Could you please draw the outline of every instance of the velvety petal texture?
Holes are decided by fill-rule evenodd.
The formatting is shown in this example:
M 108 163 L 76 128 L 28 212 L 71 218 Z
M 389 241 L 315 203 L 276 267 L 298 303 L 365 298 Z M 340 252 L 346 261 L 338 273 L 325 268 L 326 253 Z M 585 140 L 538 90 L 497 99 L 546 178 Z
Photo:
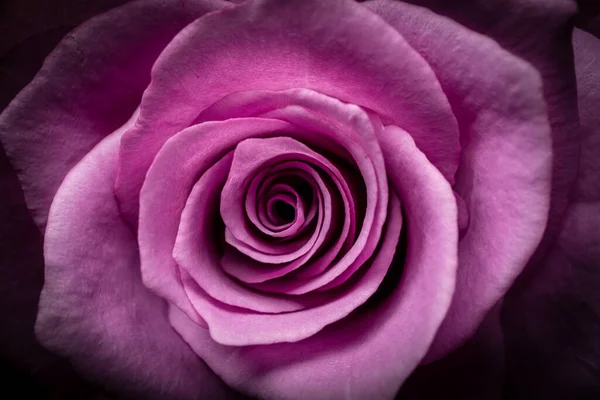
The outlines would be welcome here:
M 228 398 L 232 393 L 191 351 L 169 325 L 164 304 L 143 286 L 140 279 L 137 244 L 127 225 L 121 218 L 113 193 L 113 187 L 117 169 L 119 142 L 124 131 L 130 127 L 131 122 L 109 136 L 98 145 L 68 174 L 55 197 L 50 211 L 44 247 L 46 266 L 46 283 L 43 288 L 36 328 L 37 337 L 47 347 L 72 360 L 76 366 L 111 389 L 146 398 Z
M 576 82 L 573 64 L 572 33 L 573 18 L 577 12 L 578 6 L 576 0 L 467 0 L 459 2 L 449 2 L 442 0 L 410 0 L 410 2 L 424 6 L 496 41 L 506 50 L 530 63 L 539 73 L 543 81 L 543 92 L 552 133 L 552 150 L 553 154 L 551 200 L 547 226 L 541 242 L 518 281 L 534 279 L 543 272 L 537 270 L 546 253 L 554 247 L 555 239 L 560 232 L 563 217 L 569 203 L 569 197 L 577 176 L 581 141 L 578 118 Z
M 176 304 L 198 323 L 209 327 L 214 341 L 237 346 L 301 340 L 345 316 L 371 296 L 383 279 L 392 260 L 402 223 L 399 214 L 386 222 L 397 230 L 395 238 L 380 239 L 388 207 L 388 192 L 382 156 L 375 131 L 381 129 L 380 125 L 372 126 L 369 116 L 358 108 L 305 89 L 282 92 L 255 92 L 243 95 L 244 103 L 224 108 L 237 117 L 218 122 L 206 122 L 187 129 L 171 138 L 160 151 L 149 170 L 142 190 L 139 235 L 143 277 L 146 285 Z M 338 254 L 343 242 L 326 239 L 348 236 L 350 221 L 357 221 L 347 204 L 346 213 L 324 216 L 318 211 L 316 231 L 297 246 L 291 240 L 267 242 L 268 236 L 258 234 L 245 217 L 244 194 L 248 192 L 250 183 L 265 167 L 285 165 L 291 161 L 320 170 L 325 179 L 339 182 L 328 189 L 341 197 L 365 197 L 366 207 L 359 232 L 352 232 L 346 251 Z M 337 152 L 356 163 L 358 177 L 362 174 L 367 194 L 352 193 L 338 168 L 298 139 L 330 152 Z M 231 267 L 221 268 L 220 259 L 230 266 L 232 256 L 241 267 L 247 264 L 263 271 L 289 262 L 284 279 L 277 276 L 246 287 L 231 276 Z M 241 117 L 241 110 L 252 111 L 252 104 L 260 104 L 271 118 Z M 320 256 L 328 259 L 316 273 L 309 261 L 320 248 L 328 246 L 335 251 L 325 250 Z M 311 267 L 314 275 L 303 279 L 289 275 Z M 324 213 L 332 213 L 331 194 L 320 196 L 326 199 Z M 214 231 L 224 232 L 222 256 Z M 325 112 L 324 117 L 332 121 L 329 126 L 311 114 Z M 223 227 L 219 228 L 210 216 L 220 213 Z M 155 224 L 156 213 L 162 216 L 162 225 Z M 373 254 L 382 239 L 386 244 Z M 328 305 L 315 308 L 317 300 Z M 242 99 L 226 99 L 228 105 Z M 192 187 L 197 176 L 202 176 L 196 186 Z M 182 165 L 182 169 L 174 171 L 173 165 Z M 216 190 L 205 190 L 215 184 Z M 282 311 L 297 312 L 276 315 Z M 162 191 L 167 184 L 172 190 Z
M 403 381 L 425 354 L 450 303 L 453 290 L 457 256 L 457 240 L 456 209 L 451 189 L 447 181 L 417 148 L 409 135 L 395 127 L 393 132 L 382 132 L 380 136 L 388 170 L 396 171 L 390 179 L 395 191 L 401 200 L 408 219 L 406 235 L 412 239 L 406 250 L 397 250 L 386 279 L 392 291 L 389 295 L 374 299 L 339 322 L 331 325 L 307 339 L 294 343 L 282 343 L 265 346 L 230 347 L 218 344 L 201 328 L 177 308 L 170 307 L 170 316 L 172 324 L 197 353 L 228 383 L 234 387 L 259 397 L 283 399 L 326 398 L 392 398 Z M 400 225 L 393 223 L 401 209 L 396 201 L 390 201 L 383 249 Z
M 220 1 L 183 1 L 175 8 L 171 1 L 151 0 L 130 3 L 93 18 L 66 36 L 46 60 L 42 68 L 31 83 L 13 101 L 0 117 L 0 140 L 8 156 L 18 172 L 28 206 L 41 230 L 45 227 L 47 214 L 53 197 L 67 172 L 102 139 L 124 123 L 139 104 L 140 98 L 150 80 L 150 71 L 160 52 L 182 28 L 199 16 L 228 4 Z
M 338 99 L 369 108 L 377 112 L 383 120 L 411 130 L 419 146 L 452 182 L 459 157 L 458 133 L 455 119 L 437 80 L 427 64 L 405 41 L 398 33 L 361 5 L 350 1 L 306 1 L 258 0 L 244 3 L 233 9 L 200 18 L 181 32 L 170 44 L 155 65 L 151 82 L 142 99 L 140 118 L 134 129 L 124 137 L 116 191 L 126 217 L 135 224 L 138 206 L 138 195 L 146 172 L 158 150 L 169 137 L 191 124 L 201 111 L 227 94 L 250 90 L 281 90 L 300 87 L 314 90 Z
M 468 30 L 449 19 L 435 15 L 431 11 L 399 2 L 376 1 L 366 3 L 368 7 L 378 13 L 397 29 L 414 48 L 422 54 L 437 75 L 457 118 L 461 132 L 462 153 L 454 189 L 464 202 L 469 215 L 468 226 L 460 241 L 457 286 L 452 306 L 428 355 L 428 360 L 434 360 L 446 354 L 473 334 L 487 313 L 510 286 L 538 245 L 545 228 L 550 199 L 552 154 L 550 130 L 539 74 L 529 65 L 505 51 L 490 39 Z

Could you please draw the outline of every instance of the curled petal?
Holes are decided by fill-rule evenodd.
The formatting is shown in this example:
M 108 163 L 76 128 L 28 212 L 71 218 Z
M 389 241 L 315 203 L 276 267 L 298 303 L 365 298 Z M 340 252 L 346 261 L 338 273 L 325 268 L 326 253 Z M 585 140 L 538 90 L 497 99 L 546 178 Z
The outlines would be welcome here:
M 262 119 L 238 119 L 221 122 L 212 122 L 191 127 L 170 139 L 157 156 L 148 172 L 140 198 L 140 212 L 138 238 L 142 276 L 144 284 L 158 294 L 181 307 L 187 312 L 194 312 L 181 284 L 178 267 L 172 255 L 178 231 L 181 216 L 188 197 L 198 176 L 202 176 L 206 171 L 234 148 L 236 144 L 247 138 L 276 135 L 280 132 L 294 130 L 293 126 L 281 121 Z M 156 215 L 161 216 L 157 224 Z M 170 191 L 164 191 L 165 186 Z
M 546 225 L 550 201 L 552 154 L 552 139 L 539 73 L 528 64 L 507 52 L 490 39 L 468 30 L 449 19 L 439 16 L 425 9 L 398 2 L 377 1 L 366 3 L 403 34 L 406 39 L 427 60 L 438 77 L 459 122 L 463 149 L 454 189 L 464 202 L 469 214 L 468 227 L 460 241 L 457 287 L 452 305 L 427 358 L 430 361 L 441 357 L 462 343 L 474 333 L 486 314 L 507 290 L 524 267 L 539 243 Z
M 362 176 L 360 189 L 354 188 L 353 193 L 362 191 L 366 192 L 366 200 L 354 199 L 363 205 L 356 207 L 358 216 L 361 207 L 365 210 L 363 215 L 355 217 L 363 224 L 353 245 L 338 262 L 322 273 L 305 280 L 284 278 L 254 285 L 258 290 L 292 294 L 301 294 L 316 290 L 327 290 L 342 284 L 353 275 L 370 256 L 377 245 L 384 220 L 388 193 L 383 159 L 376 135 L 381 128 L 381 123 L 371 115 L 355 105 L 346 104 L 314 91 L 303 89 L 293 89 L 279 92 L 263 91 L 251 91 L 232 94 L 217 102 L 199 116 L 198 121 L 220 119 L 230 116 L 241 117 L 258 116 L 283 120 L 308 131 L 321 133 L 311 140 L 311 144 L 330 151 L 332 155 L 355 164 Z M 351 184 L 351 180 L 347 175 L 345 180 Z
M 137 243 L 128 226 L 121 218 L 114 196 L 113 187 L 117 171 L 119 142 L 125 127 L 110 135 L 92 150 L 67 176 L 57 192 L 49 214 L 44 251 L 46 264 L 45 283 L 41 296 L 36 327 L 37 338 L 49 349 L 71 360 L 77 368 L 93 379 L 100 381 L 111 389 L 130 395 L 148 398 L 226 398 L 234 395 L 190 349 L 172 329 L 166 317 L 164 302 L 146 289 L 140 280 Z
M 375 292 L 382 281 L 391 263 L 399 237 L 402 224 L 400 204 L 395 196 L 390 206 L 389 225 L 378 251 L 364 268 L 364 273 L 355 277 L 354 281 L 339 290 L 323 304 L 293 312 L 274 314 L 255 313 L 244 309 L 231 307 L 220 303 L 205 294 L 195 279 L 186 274 L 182 274 L 184 287 L 195 309 L 209 327 L 211 337 L 218 343 L 236 346 L 241 346 L 287 342 L 296 342 L 311 336 L 326 326 L 343 318 L 363 303 Z
M 210 297 L 225 304 L 258 312 L 275 313 L 295 311 L 324 302 L 325 297 L 312 295 L 310 297 L 282 296 L 267 294 L 252 290 L 228 276 L 225 272 L 223 261 L 219 262 L 219 248 L 220 243 L 215 234 L 223 231 L 219 227 L 218 214 L 220 194 L 231 165 L 233 154 L 230 153 L 208 169 L 194 186 L 183 211 L 173 251 L 173 255 L 178 267 L 197 283 Z M 191 315 L 196 315 L 192 309 Z
M 344 219 L 343 227 L 341 232 L 331 230 L 324 239 L 335 235 L 339 236 L 336 244 L 328 249 L 320 257 L 310 258 L 319 249 L 315 246 L 303 256 L 291 262 L 277 265 L 265 265 L 245 256 L 239 256 L 237 252 L 225 250 L 225 254 L 221 261 L 222 267 L 231 275 L 247 283 L 258 283 L 284 276 L 302 266 L 302 271 L 320 271 L 327 267 L 332 259 L 337 255 L 341 245 L 348 234 L 349 229 L 353 224 L 353 216 L 339 217 Z M 306 173 L 305 179 L 314 180 L 320 207 L 317 213 L 322 214 L 327 210 L 329 215 L 334 212 L 330 199 L 330 190 L 316 171 L 305 164 L 296 162 L 288 162 L 278 165 L 274 170 L 275 174 L 279 168 L 285 169 L 292 167 Z M 317 221 L 318 227 L 323 230 L 323 224 Z M 323 219 L 320 214 L 319 221 Z
M 246 2 L 232 9 L 205 16 L 192 23 L 177 36 L 163 53 L 153 69 L 152 81 L 142 100 L 140 122 L 123 139 L 117 194 L 125 214 L 135 223 L 138 211 L 138 194 L 147 171 L 155 155 L 168 138 L 192 124 L 198 114 L 225 95 L 245 90 L 282 90 L 299 87 L 316 90 L 333 97 L 372 109 L 387 121 L 409 129 L 420 147 L 449 180 L 453 181 L 459 157 L 458 129 L 446 98 L 429 66 L 404 40 L 397 32 L 361 5 L 350 1 L 288 0 L 262 0 Z
M 305 164 L 313 164 L 320 169 L 333 174 L 337 173 L 339 181 L 339 172 L 328 160 L 301 143 L 286 137 L 265 139 L 247 139 L 237 145 L 232 165 L 227 182 L 222 192 L 220 205 L 222 218 L 231 237 L 226 234 L 226 241 L 240 251 L 261 262 L 276 264 L 303 258 L 310 258 L 319 248 L 323 243 L 333 223 L 331 197 L 328 191 L 324 191 L 325 203 L 325 208 L 318 216 L 317 229 L 309 240 L 298 243 L 288 241 L 275 244 L 272 238 L 263 238 L 253 232 L 245 213 L 244 200 L 251 178 L 262 169 L 290 159 L 300 161 Z
M 507 349 L 507 394 L 513 398 L 589 398 L 600 391 L 598 378 L 600 354 L 600 299 L 598 295 L 600 255 L 600 194 L 598 183 L 598 172 L 600 168 L 600 121 L 597 110 L 600 106 L 600 81 L 597 76 L 600 69 L 600 40 L 583 31 L 575 30 L 573 40 L 577 78 L 578 101 L 582 132 L 582 148 L 578 180 L 571 194 L 571 202 L 562 221 L 561 231 L 551 252 L 543 259 L 531 265 L 535 273 L 519 281 L 505 298 L 502 316 Z
M 416 147 L 409 135 L 386 135 L 382 144 L 388 170 L 396 171 L 393 183 L 406 211 L 405 232 L 410 241 L 405 261 L 398 251 L 385 282 L 391 279 L 392 292 L 381 300 L 355 311 L 339 322 L 328 326 L 311 337 L 292 344 L 283 343 L 257 346 L 231 347 L 217 344 L 205 329 L 195 324 L 184 314 L 174 307 L 169 310 L 173 326 L 218 375 L 233 387 L 256 396 L 269 399 L 393 398 L 400 385 L 418 364 L 427 351 L 451 301 L 457 262 L 457 239 L 456 208 L 452 191 L 446 180 Z M 394 215 L 399 210 L 392 206 L 389 212 Z

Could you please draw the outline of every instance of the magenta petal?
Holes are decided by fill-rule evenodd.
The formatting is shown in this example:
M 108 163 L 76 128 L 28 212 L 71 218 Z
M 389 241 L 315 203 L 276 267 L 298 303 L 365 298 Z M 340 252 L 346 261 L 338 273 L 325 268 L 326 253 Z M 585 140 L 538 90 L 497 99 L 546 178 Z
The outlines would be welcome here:
M 532 265 L 541 260 L 546 252 L 552 249 L 556 237 L 560 231 L 562 218 L 569 203 L 569 195 L 577 177 L 580 146 L 580 133 L 577 112 L 577 95 L 571 42 L 573 19 L 578 9 L 581 13 L 588 0 L 463 0 L 455 2 L 444 0 L 409 0 L 415 3 L 422 4 L 438 13 L 449 17 L 463 26 L 480 33 L 498 42 L 502 48 L 530 63 L 540 73 L 543 83 L 543 92 L 548 110 L 548 117 L 552 132 L 552 142 L 553 158 L 551 200 L 547 226 L 543 237 L 532 259 Z M 527 268 L 526 275 L 534 268 Z M 452 35 L 445 33 L 444 38 Z
M 199 287 L 197 280 L 183 278 L 184 287 L 194 307 L 202 318 L 208 325 L 211 337 L 218 343 L 237 346 L 286 342 L 295 342 L 311 336 L 327 325 L 342 319 L 368 299 L 376 290 L 382 281 L 392 261 L 402 225 L 402 216 L 398 199 L 393 196 L 388 217 L 388 227 L 377 253 L 365 268 L 365 273 L 354 282 L 337 293 L 328 301 L 314 307 L 294 312 L 275 314 L 265 314 L 250 312 L 244 309 L 229 307 L 213 300 Z
M 281 90 L 293 88 L 307 88 L 374 110 L 386 121 L 409 129 L 420 147 L 449 180 L 453 180 L 459 156 L 458 129 L 446 98 L 430 68 L 398 33 L 361 5 L 350 1 L 290 0 L 262 0 L 247 2 L 235 8 L 205 16 L 192 23 L 177 36 L 163 53 L 153 69 L 152 82 L 142 99 L 140 122 L 123 140 L 117 191 L 123 210 L 134 221 L 138 207 L 138 193 L 147 170 L 159 149 L 168 138 L 191 124 L 199 113 L 225 95 L 245 90 Z
M 296 311 L 322 302 L 326 297 L 313 295 L 309 297 L 281 296 L 255 291 L 230 278 L 219 263 L 219 253 L 218 246 L 220 242 L 218 235 L 222 232 L 217 225 L 220 195 L 232 162 L 233 154 L 230 153 L 207 170 L 193 187 L 182 213 L 173 252 L 173 257 L 177 263 L 180 270 L 190 277 L 212 298 L 227 305 L 240 307 L 257 312 L 274 313 Z M 187 307 L 186 312 L 193 317 L 196 316 L 196 310 Z
M 306 280 L 284 278 L 254 285 L 258 290 L 292 294 L 303 294 L 317 289 L 326 290 L 342 284 L 355 273 L 370 256 L 377 245 L 385 218 L 388 188 L 383 159 L 376 135 L 381 126 L 380 122 L 361 108 L 306 89 L 294 89 L 279 92 L 263 91 L 252 91 L 232 94 L 215 103 L 201 115 L 198 120 L 222 119 L 232 115 L 238 117 L 259 116 L 287 121 L 300 129 L 318 133 L 305 141 L 326 150 L 354 164 L 360 172 L 361 190 L 365 192 L 364 215 L 361 222 L 362 226 L 354 243 L 341 259 L 323 273 Z M 347 174 L 345 180 L 349 181 Z
M 251 182 L 245 202 L 245 207 L 246 215 L 257 228 L 263 233 L 271 237 L 278 238 L 293 238 L 302 228 L 306 226 L 307 220 L 306 210 L 307 206 L 301 193 L 292 186 L 288 184 L 275 184 L 262 196 L 258 196 L 257 191 L 252 192 L 253 183 L 259 184 L 259 182 Z M 288 219 L 284 218 L 279 210 L 283 206 L 292 211 L 293 217 Z
M 540 241 L 546 225 L 550 199 L 552 155 L 552 145 L 546 107 L 539 75 L 532 67 L 504 50 L 489 38 L 468 30 L 448 19 L 439 16 L 425 9 L 400 3 L 380 1 L 367 3 L 405 36 L 409 43 L 423 55 L 437 75 L 458 119 L 461 132 L 462 154 L 454 190 L 464 201 L 469 214 L 469 225 L 460 242 L 457 287 L 451 308 L 430 351 L 428 360 L 439 358 L 471 336 L 488 311 L 508 289 L 525 265 Z
M 241 141 L 248 138 L 274 135 L 278 132 L 293 130 L 293 126 L 281 121 L 253 118 L 255 119 L 238 119 L 221 122 L 212 122 L 190 127 L 169 140 L 156 157 L 147 175 L 140 197 L 140 210 L 138 236 L 142 276 L 145 285 L 158 294 L 192 314 L 193 310 L 181 285 L 178 266 L 172 256 L 182 213 L 189 195 L 197 178 L 202 175 L 212 166 L 229 152 Z M 156 215 L 160 215 L 160 223 L 156 223 Z
M 34 216 L 37 225 L 43 230 L 52 199 L 67 172 L 102 139 L 124 123 L 139 104 L 142 94 L 150 80 L 150 71 L 159 54 L 176 33 L 195 18 L 226 4 L 216 1 L 184 1 L 186 8 L 163 0 L 151 0 L 130 3 L 91 19 L 66 36 L 46 60 L 43 67 L 31 83 L 17 96 L 0 117 L 0 139 L 11 161 L 18 171 L 28 205 Z
M 41 296 L 36 329 L 37 336 L 44 346 L 70 359 L 76 367 L 92 378 L 100 381 L 111 389 L 146 398 L 224 398 L 234 395 L 189 348 L 171 328 L 166 318 L 164 302 L 146 289 L 140 280 L 137 244 L 135 238 L 121 217 L 114 197 L 113 188 L 117 170 L 119 143 L 125 127 L 107 137 L 70 171 L 56 194 L 49 215 L 45 242 L 46 280 Z
M 315 231 L 308 240 L 300 242 L 285 242 L 276 244 L 271 238 L 261 238 L 252 231 L 250 222 L 246 217 L 246 209 L 244 205 L 244 198 L 248 191 L 251 180 L 261 169 L 291 160 L 296 160 L 308 165 L 313 165 L 328 172 L 334 173 L 338 170 L 325 158 L 298 141 L 283 136 L 269 139 L 248 139 L 238 144 L 234 153 L 234 157 L 228 179 L 223 189 L 220 205 L 221 216 L 226 226 L 226 241 L 241 252 L 258 261 L 266 263 L 278 264 L 298 259 L 303 257 L 308 258 L 317 251 L 325 239 L 332 223 L 331 199 L 328 191 L 324 191 L 325 205 L 323 212 L 319 213 L 317 227 Z
M 322 245 L 325 238 L 337 232 L 319 232 L 329 228 L 333 212 L 331 202 L 330 190 L 316 171 L 303 163 L 297 162 L 287 162 L 277 165 L 273 170 L 290 167 L 297 169 L 306 175 L 305 179 L 312 180 L 316 183 L 315 188 L 318 192 L 319 214 L 316 224 L 319 231 L 311 236 L 316 243 L 302 256 L 288 263 L 278 264 L 265 264 L 243 255 L 234 250 L 226 249 L 224 256 L 221 260 L 221 264 L 224 270 L 231 275 L 247 283 L 260 283 L 272 279 L 281 277 L 301 267 L 311 270 L 323 261 L 323 257 L 319 257 L 316 261 L 310 262 L 312 257 L 319 248 L 317 244 Z M 343 237 L 347 234 L 349 223 L 345 223 L 344 230 L 336 233 Z M 325 212 L 327 221 L 327 228 L 323 222 Z M 336 252 L 340 248 L 336 246 L 332 249 Z M 348 217 L 345 222 L 350 221 Z M 326 251 L 329 253 L 331 249 Z
M 340 322 L 329 326 L 307 339 L 291 344 L 284 343 L 258 346 L 230 347 L 217 344 L 210 337 L 207 331 L 199 327 L 173 306 L 170 310 L 171 323 L 200 356 L 232 387 L 262 398 L 275 399 L 330 399 L 334 398 L 379 399 L 393 398 L 400 385 L 419 363 L 427 350 L 451 302 L 457 259 L 457 240 L 456 207 L 452 191 L 447 181 L 416 147 L 409 135 L 390 135 L 382 147 L 385 153 L 388 170 L 395 171 L 392 179 L 406 211 L 407 234 L 411 241 L 399 286 L 382 302 L 354 312 Z M 400 259 L 390 267 L 399 269 L 404 260 Z M 393 201 L 392 215 L 396 213 L 397 202 Z
M 329 264 L 337 254 L 348 234 L 351 226 L 350 220 L 354 218 L 350 211 L 348 199 L 351 195 L 341 173 L 329 160 L 298 141 L 285 137 L 266 139 L 248 139 L 237 146 L 230 174 L 221 196 L 221 215 L 229 232 L 239 240 L 256 250 L 269 247 L 279 250 L 289 247 L 287 243 L 294 244 L 294 242 L 274 243 L 273 238 L 260 238 L 251 230 L 245 214 L 246 208 L 242 206 L 244 194 L 248 193 L 249 182 L 259 168 L 264 167 L 266 163 L 277 163 L 287 160 L 295 160 L 306 167 L 306 171 L 314 180 L 322 181 L 315 168 L 332 181 L 336 182 L 337 196 L 344 199 L 344 213 L 334 212 L 328 188 L 320 187 L 319 192 L 323 198 L 323 210 L 317 214 L 318 223 L 309 241 L 301 242 L 302 246 L 292 252 L 275 255 L 263 255 L 257 251 L 246 252 L 226 236 L 226 240 L 241 251 L 257 261 L 276 264 L 287 261 L 293 261 L 272 277 L 282 276 L 283 271 L 288 272 L 296 269 L 312 259 L 319 250 L 323 250 L 329 255 L 320 258 L 327 258 L 322 264 Z M 264 275 L 253 277 L 258 271 L 254 268 L 248 268 L 246 276 L 242 278 L 243 269 L 237 268 L 234 275 L 247 282 L 262 282 L 268 279 Z M 338 237 L 337 244 L 330 248 L 325 248 L 326 238 Z M 338 232 L 337 225 L 343 226 Z M 234 264 L 243 267 L 241 263 Z M 229 273 L 234 272 L 229 268 Z M 342 222 L 334 219 L 342 219 Z

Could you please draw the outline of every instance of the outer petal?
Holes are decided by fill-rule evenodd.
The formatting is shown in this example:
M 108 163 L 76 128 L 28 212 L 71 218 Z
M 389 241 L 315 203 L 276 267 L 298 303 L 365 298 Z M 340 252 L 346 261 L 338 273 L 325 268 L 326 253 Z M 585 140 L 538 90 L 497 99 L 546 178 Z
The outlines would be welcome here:
M 114 197 L 113 186 L 118 164 L 117 160 L 120 136 L 127 127 L 123 127 L 102 141 L 70 172 L 59 189 L 50 210 L 45 242 L 46 280 L 41 297 L 36 328 L 38 339 L 47 347 L 71 360 L 77 368 L 116 391 L 145 398 L 201 399 L 226 397 L 232 393 L 185 344 L 171 328 L 166 318 L 164 302 L 149 292 L 143 285 L 140 278 L 137 246 L 135 238 L 121 217 Z
M 544 398 L 568 398 L 595 399 L 600 393 L 600 298 L 598 290 L 600 282 L 600 193 L 598 182 L 600 167 L 600 121 L 598 117 L 600 106 L 600 40 L 586 33 L 576 30 L 573 37 L 578 87 L 578 95 L 583 141 L 579 175 L 576 188 L 571 194 L 572 200 L 563 221 L 561 232 L 552 250 L 544 260 L 536 265 L 536 273 L 513 289 L 510 295 L 506 298 L 502 316 L 507 347 L 507 397 L 517 399 Z
M 538 73 L 527 64 L 503 50 L 494 42 L 426 9 L 399 3 L 380 1 L 366 3 L 401 32 L 413 47 L 420 52 L 429 63 L 438 77 L 456 115 L 461 129 L 462 154 L 454 190 L 462 197 L 469 213 L 469 225 L 460 242 L 457 287 L 453 303 L 426 360 L 437 359 L 453 349 L 473 334 L 487 313 L 507 290 L 525 265 L 537 246 L 545 228 L 550 198 L 552 152 L 550 131 Z
M 140 123 L 124 137 L 117 188 L 117 194 L 127 217 L 135 223 L 138 209 L 137 193 L 142 186 L 144 177 L 156 153 L 168 138 L 191 124 L 201 111 L 227 94 L 244 90 L 280 90 L 292 88 L 312 89 L 335 98 L 372 109 L 386 120 L 409 130 L 422 150 L 449 180 L 453 180 L 459 153 L 458 133 L 453 115 L 434 75 L 421 57 L 411 49 L 399 34 L 359 4 L 346 0 L 258 0 L 245 3 L 235 8 L 204 17 L 189 25 L 164 51 L 153 70 L 152 82 L 142 101 Z
M 26 398 L 41 398 L 46 396 L 45 389 L 51 392 L 75 396 L 79 395 L 84 396 L 84 391 L 90 390 L 89 385 L 83 382 L 73 371 L 67 361 L 42 347 L 37 341 L 34 334 L 34 326 L 40 293 L 44 278 L 44 266 L 41 236 L 27 209 L 16 173 L 12 169 L 6 157 L 0 148 L 0 327 L 0 370 L 4 393 L 17 393 Z
M 285 343 L 262 346 L 230 347 L 217 344 L 210 337 L 207 330 L 198 326 L 176 308 L 172 307 L 170 316 L 173 325 L 198 354 L 228 383 L 235 388 L 266 399 L 380 399 L 393 398 L 399 387 L 425 354 L 450 302 L 454 284 L 457 242 L 456 208 L 450 186 L 439 172 L 416 147 L 409 135 L 386 135 L 381 138 L 388 169 L 396 171 L 392 179 L 406 211 L 407 235 L 410 244 L 404 261 L 401 247 L 386 279 L 393 292 L 381 294 L 363 309 L 359 309 L 338 323 L 329 326 L 310 338 L 291 344 Z
M 0 366 L 4 393 L 16 393 L 25 398 L 48 398 L 52 396 L 71 398 L 92 398 L 97 389 L 76 375 L 67 361 L 44 348 L 35 339 L 34 326 L 43 279 L 44 266 L 42 244 L 39 231 L 29 213 L 18 178 L 3 150 L 0 150 L 0 324 Z M 0 110 L 4 109 L 13 99 L 33 78 L 42 65 L 45 58 L 68 32 L 87 18 L 111 8 L 125 0 L 94 0 L 73 4 L 72 0 L 45 1 L 33 0 L 7 0 L 2 2 L 0 17 L 0 101 Z
M 573 37 L 576 63 L 579 113 L 581 121 L 582 135 L 582 144 L 579 174 L 574 194 L 576 202 L 597 202 L 600 198 L 600 163 L 599 159 L 600 151 L 600 60 L 600 38 L 596 38 L 591 35 L 576 29 Z
M 578 124 L 576 88 L 571 41 L 573 17 L 577 10 L 576 0 L 465 0 L 458 2 L 442 0 L 408 0 L 412 2 L 429 7 L 438 13 L 448 16 L 465 26 L 492 38 L 509 51 L 531 63 L 539 72 L 542 77 L 544 97 L 547 103 L 552 133 L 553 168 L 552 173 L 552 194 L 548 224 L 541 242 L 527 267 L 519 280 L 535 279 L 537 274 L 536 267 L 553 245 L 554 239 L 560 231 L 562 219 L 569 201 L 569 194 L 576 179 L 581 139 Z
M 179 30 L 195 18 L 224 4 L 214 0 L 175 3 L 163 0 L 152 0 L 131 3 L 92 19 L 65 37 L 47 60 L 30 85 L 23 90 L 0 117 L 0 140 L 19 175 L 28 205 L 38 226 L 43 230 L 52 199 L 67 172 L 104 137 L 123 124 L 138 105 L 143 91 L 149 83 L 151 68 L 160 52 Z

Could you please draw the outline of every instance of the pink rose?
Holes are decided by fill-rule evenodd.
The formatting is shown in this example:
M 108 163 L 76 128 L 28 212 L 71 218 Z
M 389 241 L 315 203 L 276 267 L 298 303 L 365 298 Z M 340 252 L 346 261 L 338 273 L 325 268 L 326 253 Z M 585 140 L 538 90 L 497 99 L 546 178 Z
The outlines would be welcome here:
M 598 38 L 578 30 L 574 32 L 575 59 L 571 53 L 572 20 L 577 6 L 570 0 L 448 3 L 424 0 L 422 6 L 393 1 L 253 0 L 248 2 L 147 0 L 131 2 L 93 18 L 64 37 L 33 80 L 0 114 L 0 140 L 18 176 L 25 200 L 43 240 L 29 234 L 28 245 L 39 253 L 43 241 L 44 279 L 35 324 L 36 337 L 43 346 L 70 361 L 78 372 L 115 393 L 144 398 L 235 398 L 246 395 L 270 399 L 393 399 L 409 376 L 400 396 L 424 398 L 459 362 L 481 358 L 477 348 L 490 356 L 484 377 L 501 386 L 504 374 L 509 384 L 493 390 L 516 398 L 589 393 L 594 388 L 582 377 L 564 381 L 565 369 L 544 367 L 543 356 L 577 340 L 561 333 L 556 321 L 565 318 L 546 298 L 559 295 L 557 305 L 575 305 L 568 317 L 592 344 L 592 319 L 580 310 L 600 310 L 582 273 L 600 265 L 598 158 L 600 148 Z M 462 398 L 489 398 L 472 387 L 457 389 Z M 523 364 L 543 370 L 523 381 Z M 558 378 L 552 392 L 544 393 L 547 377 Z M 568 358 L 593 351 L 564 351 Z M 549 318 L 530 316 L 549 309 Z

